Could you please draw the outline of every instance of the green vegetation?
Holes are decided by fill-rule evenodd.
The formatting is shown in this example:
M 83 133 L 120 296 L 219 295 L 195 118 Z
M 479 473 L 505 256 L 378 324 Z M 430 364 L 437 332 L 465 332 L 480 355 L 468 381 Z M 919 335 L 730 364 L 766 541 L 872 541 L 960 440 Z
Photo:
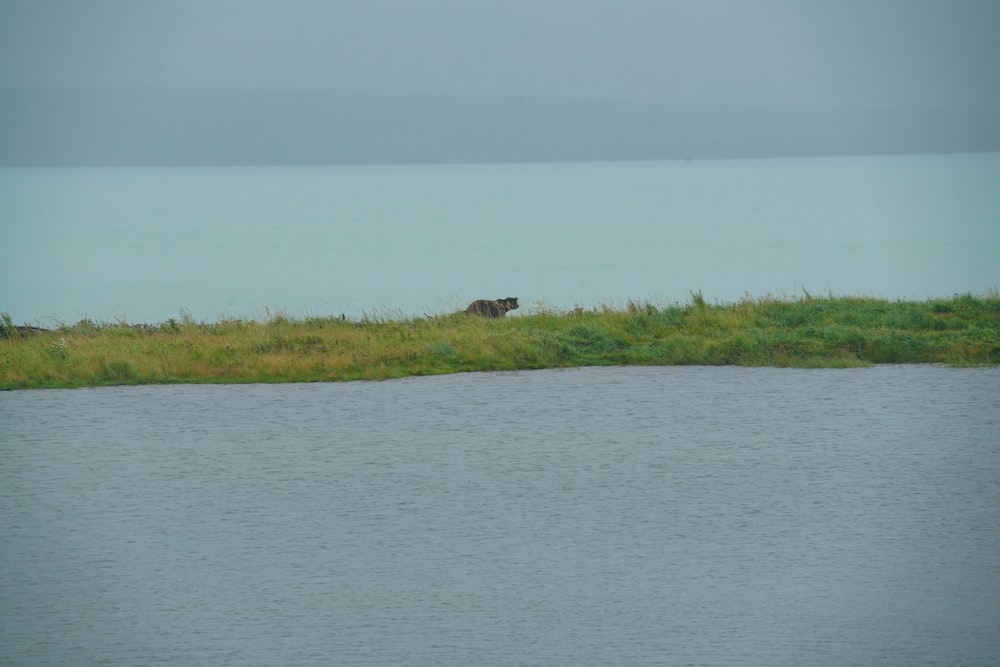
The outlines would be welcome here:
M 969 294 L 921 302 L 892 302 L 870 298 L 815 297 L 746 299 L 736 304 L 709 304 L 696 292 L 689 303 L 664 306 L 630 302 L 625 306 L 557 311 L 538 306 L 519 317 L 492 319 L 468 316 L 463 313 L 409 319 L 367 315 L 355 321 L 330 318 L 274 316 L 263 322 L 235 320 L 199 324 L 188 317 L 153 326 L 84 321 L 50 330 L 15 326 L 6 314 L 0 322 L 0 388 L 7 389 L 154 383 L 223 383 L 370 380 L 445 373 L 601 365 L 730 365 L 800 367 L 848 367 L 884 363 L 944 363 L 956 366 L 1000 365 L 1000 295 L 993 293 L 980 297 Z

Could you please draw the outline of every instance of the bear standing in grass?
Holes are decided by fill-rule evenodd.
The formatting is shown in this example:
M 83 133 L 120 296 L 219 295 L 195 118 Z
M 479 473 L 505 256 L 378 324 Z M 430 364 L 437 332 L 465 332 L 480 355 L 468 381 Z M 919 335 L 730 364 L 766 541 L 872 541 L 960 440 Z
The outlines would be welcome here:
M 494 318 L 503 317 L 507 312 L 518 308 L 518 297 L 508 298 L 493 300 L 478 300 L 471 303 L 464 312 L 469 315 L 477 315 Z

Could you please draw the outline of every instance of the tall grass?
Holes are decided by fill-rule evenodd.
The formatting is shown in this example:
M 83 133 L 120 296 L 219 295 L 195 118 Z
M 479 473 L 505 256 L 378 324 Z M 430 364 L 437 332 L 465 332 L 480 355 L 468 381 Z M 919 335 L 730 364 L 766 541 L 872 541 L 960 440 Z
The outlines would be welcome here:
M 717 365 L 823 367 L 847 367 L 883 363 L 944 363 L 956 366 L 1000 365 L 1000 295 L 963 295 L 920 302 L 889 301 L 859 297 L 747 298 L 735 304 L 709 304 L 696 292 L 686 304 L 659 305 L 641 302 L 566 311 L 537 306 L 518 318 L 486 319 L 458 313 L 414 318 L 392 313 L 366 314 L 359 320 L 317 317 L 292 319 L 280 313 L 263 321 L 226 320 L 214 323 L 197 323 L 187 316 L 155 326 L 85 321 L 48 330 L 17 327 L 5 315 L 0 326 L 0 388 L 69 387 L 143 383 L 341 381 L 461 372 L 597 365 Z

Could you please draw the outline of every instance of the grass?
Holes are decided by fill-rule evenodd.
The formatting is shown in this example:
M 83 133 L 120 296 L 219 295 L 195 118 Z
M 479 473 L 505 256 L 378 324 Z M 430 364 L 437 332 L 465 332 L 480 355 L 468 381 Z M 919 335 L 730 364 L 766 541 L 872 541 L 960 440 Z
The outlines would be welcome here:
M 645 303 L 561 311 L 538 306 L 519 317 L 484 319 L 459 313 L 409 319 L 401 315 L 366 315 L 359 320 L 313 317 L 294 319 L 277 314 L 264 321 L 227 320 L 214 323 L 195 322 L 189 317 L 154 325 L 84 321 L 47 330 L 15 326 L 6 314 L 0 322 L 0 389 L 96 386 L 117 384 L 295 382 L 369 380 L 449 373 L 599 365 L 728 365 L 798 367 L 851 367 L 882 363 L 943 363 L 955 366 L 1000 365 L 1000 294 L 964 295 L 918 302 L 894 301 L 857 297 L 747 298 L 734 304 L 709 304 L 696 292 L 688 303 L 663 306 Z

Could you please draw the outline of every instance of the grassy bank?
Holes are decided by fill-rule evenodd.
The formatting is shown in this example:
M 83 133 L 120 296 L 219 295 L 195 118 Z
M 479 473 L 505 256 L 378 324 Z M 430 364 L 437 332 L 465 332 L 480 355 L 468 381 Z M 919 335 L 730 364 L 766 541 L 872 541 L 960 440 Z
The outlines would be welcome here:
M 598 365 L 679 365 L 684 364 L 807 367 L 847 367 L 883 363 L 944 363 L 957 366 L 1000 365 L 1000 294 L 901 303 L 868 298 L 746 299 L 736 304 L 712 305 L 695 293 L 689 303 L 666 306 L 639 304 L 563 312 L 537 308 L 517 317 L 495 320 L 456 314 L 408 319 L 366 316 L 360 320 L 274 317 L 265 322 L 233 320 L 214 323 L 172 320 L 158 326 L 83 322 L 50 330 L 16 327 L 7 316 L 0 324 L 0 389 L 94 386 L 111 384 L 344 381 L 462 372 Z

